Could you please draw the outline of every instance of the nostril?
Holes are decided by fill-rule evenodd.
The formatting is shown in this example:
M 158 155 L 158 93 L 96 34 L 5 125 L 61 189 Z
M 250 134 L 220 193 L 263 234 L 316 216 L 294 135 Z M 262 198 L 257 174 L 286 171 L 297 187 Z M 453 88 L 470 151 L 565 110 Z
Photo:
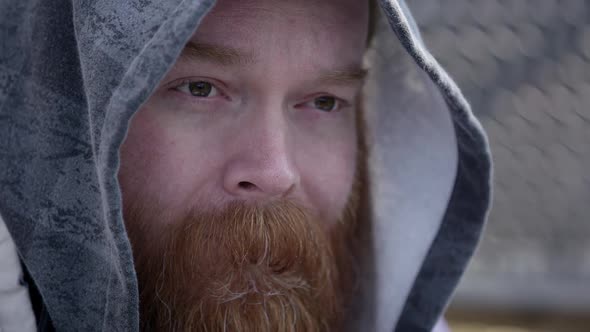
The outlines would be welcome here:
M 242 181 L 238 184 L 241 189 L 250 190 L 251 190 L 257 187 L 253 184 L 253 183 L 245 181 Z

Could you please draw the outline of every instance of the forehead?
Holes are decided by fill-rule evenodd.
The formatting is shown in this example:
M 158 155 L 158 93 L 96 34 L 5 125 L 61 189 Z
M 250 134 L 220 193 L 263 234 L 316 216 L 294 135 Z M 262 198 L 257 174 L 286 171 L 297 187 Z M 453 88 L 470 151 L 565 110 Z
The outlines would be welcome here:
M 218 0 L 211 12 L 204 18 L 192 40 L 192 42 L 228 46 L 242 50 L 255 57 L 272 52 L 279 52 L 285 55 L 306 53 L 321 56 L 342 58 L 345 62 L 347 57 L 356 57 L 364 52 L 366 37 L 368 29 L 368 2 L 360 0 Z
M 208 15 L 220 18 L 225 18 L 233 20 L 239 20 L 260 19 L 270 16 L 286 18 L 287 22 L 298 17 L 308 17 L 328 23 L 341 23 L 346 24 L 357 18 L 362 18 L 362 14 L 368 14 L 369 1 L 361 0 L 218 0 L 212 10 Z

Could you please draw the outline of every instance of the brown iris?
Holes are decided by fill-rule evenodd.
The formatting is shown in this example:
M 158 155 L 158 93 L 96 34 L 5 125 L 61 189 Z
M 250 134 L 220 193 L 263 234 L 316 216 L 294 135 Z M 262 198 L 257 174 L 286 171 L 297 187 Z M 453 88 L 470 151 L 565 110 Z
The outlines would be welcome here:
M 334 110 L 336 105 L 336 100 L 334 97 L 326 96 L 321 96 L 323 97 L 319 97 L 314 100 L 314 107 L 315 107 L 320 110 L 324 111 L 329 112 Z
M 200 81 L 198 82 L 190 82 L 188 87 L 191 94 L 196 97 L 207 97 L 211 94 L 213 87 L 211 83 Z

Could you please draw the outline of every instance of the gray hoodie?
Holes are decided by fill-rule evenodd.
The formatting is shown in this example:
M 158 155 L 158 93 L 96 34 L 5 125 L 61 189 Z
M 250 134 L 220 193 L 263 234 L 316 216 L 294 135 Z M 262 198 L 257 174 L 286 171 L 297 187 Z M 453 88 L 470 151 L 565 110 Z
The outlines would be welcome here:
M 214 5 L 214 0 L 52 0 L 1 0 L 0 5 L 0 216 L 5 222 L 27 275 L 40 330 L 75 331 L 136 331 L 138 327 L 138 289 L 130 246 L 122 221 L 120 188 L 117 179 L 120 146 L 125 137 L 130 117 L 148 97 L 171 66 L 207 11 Z M 458 88 L 428 52 L 403 1 L 380 0 L 383 23 L 391 29 L 381 29 L 370 55 L 374 70 L 366 87 L 370 149 L 371 211 L 371 257 L 363 270 L 362 295 L 357 301 L 348 326 L 355 331 L 430 331 L 443 311 L 477 243 L 489 207 L 491 163 L 486 137 Z

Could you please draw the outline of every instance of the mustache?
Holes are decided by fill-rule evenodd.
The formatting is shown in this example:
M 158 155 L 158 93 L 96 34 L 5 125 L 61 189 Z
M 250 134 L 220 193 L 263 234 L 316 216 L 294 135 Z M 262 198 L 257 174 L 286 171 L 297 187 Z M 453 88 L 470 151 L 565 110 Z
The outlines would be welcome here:
M 222 210 L 207 212 L 192 211 L 184 220 L 181 227 L 175 236 L 175 241 L 169 241 L 168 253 L 193 251 L 194 255 L 185 256 L 187 265 L 191 265 L 191 270 L 199 271 L 198 266 L 209 265 L 219 266 L 205 276 L 199 274 L 198 278 L 210 278 L 212 272 L 216 272 L 218 278 L 226 272 L 224 268 L 234 271 L 243 271 L 257 267 L 276 273 L 283 273 L 292 269 L 306 270 L 312 268 L 303 265 L 307 264 L 320 265 L 324 264 L 318 254 L 327 251 L 331 255 L 327 235 L 321 228 L 321 222 L 315 219 L 303 208 L 289 201 L 283 201 L 263 206 L 240 203 L 231 203 Z

